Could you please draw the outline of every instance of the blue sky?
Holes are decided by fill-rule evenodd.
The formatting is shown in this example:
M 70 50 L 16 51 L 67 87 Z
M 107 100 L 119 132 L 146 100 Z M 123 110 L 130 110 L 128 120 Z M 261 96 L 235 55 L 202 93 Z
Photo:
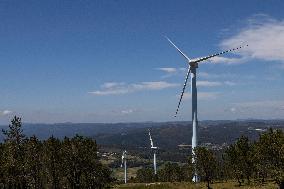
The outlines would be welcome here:
M 106 1 L 54 1 L 31 1 L 1 0 L 0 5 L 0 65 L 0 124 L 7 124 L 13 115 L 22 116 L 24 122 L 40 122 L 44 123 L 65 122 L 109 122 L 168 121 L 191 120 L 190 86 L 188 86 L 186 95 L 177 118 L 173 118 L 184 80 L 186 64 L 184 60 L 163 36 L 167 34 L 188 56 L 193 58 L 210 54 L 245 44 L 250 46 L 240 51 L 226 55 L 201 64 L 198 69 L 198 106 L 199 120 L 216 119 L 234 119 L 261 118 L 265 119 L 284 118 L 283 76 L 284 70 L 284 1 L 190 1 L 186 0 L 174 1 L 157 0 L 153 1 L 124 0 Z

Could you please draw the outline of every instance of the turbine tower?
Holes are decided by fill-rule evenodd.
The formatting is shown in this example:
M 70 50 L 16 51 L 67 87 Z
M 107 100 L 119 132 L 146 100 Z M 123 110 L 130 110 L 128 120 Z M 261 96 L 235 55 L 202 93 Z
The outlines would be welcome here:
M 122 160 L 121 167 L 125 166 L 124 167 L 124 182 L 127 183 L 127 171 L 126 156 L 126 152 L 127 154 L 126 149 L 125 152 L 124 150 L 121 158 Z
M 193 153 L 192 163 L 196 162 L 195 161 L 194 156 L 194 149 L 197 145 L 197 129 L 198 125 L 197 112 L 197 97 L 196 76 L 196 70 L 198 67 L 198 63 L 223 54 L 240 49 L 244 46 L 241 46 L 237 48 L 227 50 L 222 52 L 207 56 L 193 59 L 188 58 L 188 56 L 184 53 L 167 37 L 166 38 L 176 49 L 187 61 L 188 63 L 188 68 L 185 80 L 176 111 L 174 117 L 176 117 L 179 110 L 179 109 L 184 93 L 188 79 L 190 72 L 191 74 L 191 84 L 192 114 L 192 129 L 193 133 L 192 138 L 192 155 Z M 198 182 L 198 176 L 196 171 L 196 169 L 192 180 L 195 182 Z
M 154 154 L 153 157 L 154 155 L 153 160 L 154 173 L 156 176 L 157 172 L 156 157 L 156 155 L 158 147 L 155 147 L 153 144 L 153 142 L 150 131 L 149 129 L 149 136 L 150 140 L 151 148 L 153 151 Z

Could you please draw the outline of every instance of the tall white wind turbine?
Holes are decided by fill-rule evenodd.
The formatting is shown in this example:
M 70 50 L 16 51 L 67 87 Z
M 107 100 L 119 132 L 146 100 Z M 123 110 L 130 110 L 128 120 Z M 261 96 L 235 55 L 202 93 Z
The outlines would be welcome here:
M 243 48 L 243 46 L 241 46 L 237 48 L 227 50 L 222 52 L 207 56 L 193 59 L 191 59 L 184 53 L 167 37 L 166 38 L 177 50 L 186 60 L 188 63 L 188 68 L 185 80 L 181 94 L 177 108 L 175 113 L 175 117 L 177 116 L 183 95 L 185 90 L 189 75 L 191 72 L 191 85 L 192 105 L 192 127 L 193 131 L 192 140 L 192 154 L 194 154 L 194 149 L 197 145 L 197 128 L 198 124 L 197 115 L 197 97 L 196 76 L 196 68 L 198 68 L 198 63 L 223 54 L 233 51 Z M 198 180 L 198 176 L 196 170 L 192 180 L 195 182 L 199 181 Z M 195 162 L 194 155 L 192 160 L 193 164 Z
M 156 157 L 156 155 L 158 147 L 156 147 L 154 146 L 150 131 L 149 129 L 149 136 L 150 140 L 151 148 L 153 151 L 154 155 L 153 160 L 154 173 L 156 176 L 157 172 Z
M 121 167 L 125 166 L 124 167 L 124 182 L 127 183 L 127 165 L 126 160 L 127 162 L 126 156 L 126 152 L 127 154 L 126 150 L 124 151 L 123 152 L 121 159 L 122 160 Z

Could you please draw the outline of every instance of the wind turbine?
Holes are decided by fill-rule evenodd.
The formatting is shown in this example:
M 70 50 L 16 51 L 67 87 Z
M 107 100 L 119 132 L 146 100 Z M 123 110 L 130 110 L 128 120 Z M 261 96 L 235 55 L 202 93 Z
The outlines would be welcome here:
M 123 152 L 121 159 L 122 160 L 121 167 L 125 166 L 124 167 L 124 180 L 126 184 L 127 182 L 127 168 L 126 159 L 127 161 L 126 156 L 126 152 L 127 154 L 126 150 L 124 151 Z
M 153 144 L 153 142 L 150 131 L 149 129 L 149 135 L 151 147 L 152 151 L 153 149 L 154 154 L 153 161 L 154 173 L 156 176 L 157 172 L 156 157 L 156 154 L 158 147 L 155 147 Z
M 207 56 L 193 59 L 188 58 L 188 56 L 179 49 L 169 38 L 165 36 L 166 38 L 177 50 L 186 60 L 188 63 L 188 68 L 185 80 L 182 91 L 177 108 L 174 117 L 176 117 L 179 110 L 179 109 L 183 95 L 185 90 L 189 75 L 191 72 L 191 85 L 192 105 L 192 127 L 193 131 L 192 142 L 192 152 L 193 156 L 192 160 L 193 164 L 195 162 L 194 155 L 194 149 L 197 145 L 197 128 L 198 124 L 197 115 L 197 97 L 196 76 L 196 70 L 198 67 L 198 63 L 223 54 L 240 49 L 244 46 L 241 46 L 237 48 L 227 50 L 222 52 Z M 196 169 L 192 180 L 195 182 L 198 182 L 198 176 L 196 171 Z

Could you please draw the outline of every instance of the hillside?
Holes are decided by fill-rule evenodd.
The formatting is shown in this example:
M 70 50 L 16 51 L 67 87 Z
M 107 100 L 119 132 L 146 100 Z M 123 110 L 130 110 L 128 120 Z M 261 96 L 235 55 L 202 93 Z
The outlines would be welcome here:
M 107 134 L 102 134 L 94 135 L 93 138 L 95 138 L 99 144 L 104 145 L 112 145 L 124 147 L 135 148 L 143 148 L 149 146 L 148 129 L 151 129 L 151 133 L 155 144 L 161 149 L 177 149 L 178 145 L 185 144 L 191 144 L 191 137 L 192 135 L 191 124 L 187 122 L 171 122 L 167 123 L 163 123 L 159 126 L 155 126 L 149 125 L 149 127 L 126 130 L 121 132 L 117 131 L 115 134 L 111 133 Z M 259 134 L 265 131 L 270 127 L 275 128 L 280 128 L 284 129 L 284 121 L 201 121 L 198 128 L 199 144 L 220 146 L 224 144 L 231 144 L 238 138 L 242 135 L 248 136 L 252 141 L 258 138 Z
M 35 124 L 23 123 L 23 130 L 26 136 L 36 135 L 41 139 L 46 139 L 52 135 L 62 139 L 64 136 L 71 137 L 77 134 L 94 138 L 100 145 L 115 146 L 123 148 L 127 147 L 134 148 L 145 148 L 149 146 L 148 135 L 148 129 L 151 129 L 151 131 L 154 141 L 160 149 L 177 149 L 177 146 L 181 144 L 191 144 L 191 136 L 192 134 L 190 122 L 143 122 L 139 123 L 67 123 L 45 124 Z M 235 141 L 239 136 L 244 135 L 248 136 L 252 140 L 256 139 L 260 133 L 270 127 L 277 128 L 284 128 L 284 120 L 248 120 L 226 121 L 200 121 L 198 131 L 200 145 L 208 143 L 219 145 L 224 143 L 229 144 Z M 0 129 L 7 129 L 9 126 L 0 126 Z M 1 132 L 0 137 L 0 141 L 4 140 Z

